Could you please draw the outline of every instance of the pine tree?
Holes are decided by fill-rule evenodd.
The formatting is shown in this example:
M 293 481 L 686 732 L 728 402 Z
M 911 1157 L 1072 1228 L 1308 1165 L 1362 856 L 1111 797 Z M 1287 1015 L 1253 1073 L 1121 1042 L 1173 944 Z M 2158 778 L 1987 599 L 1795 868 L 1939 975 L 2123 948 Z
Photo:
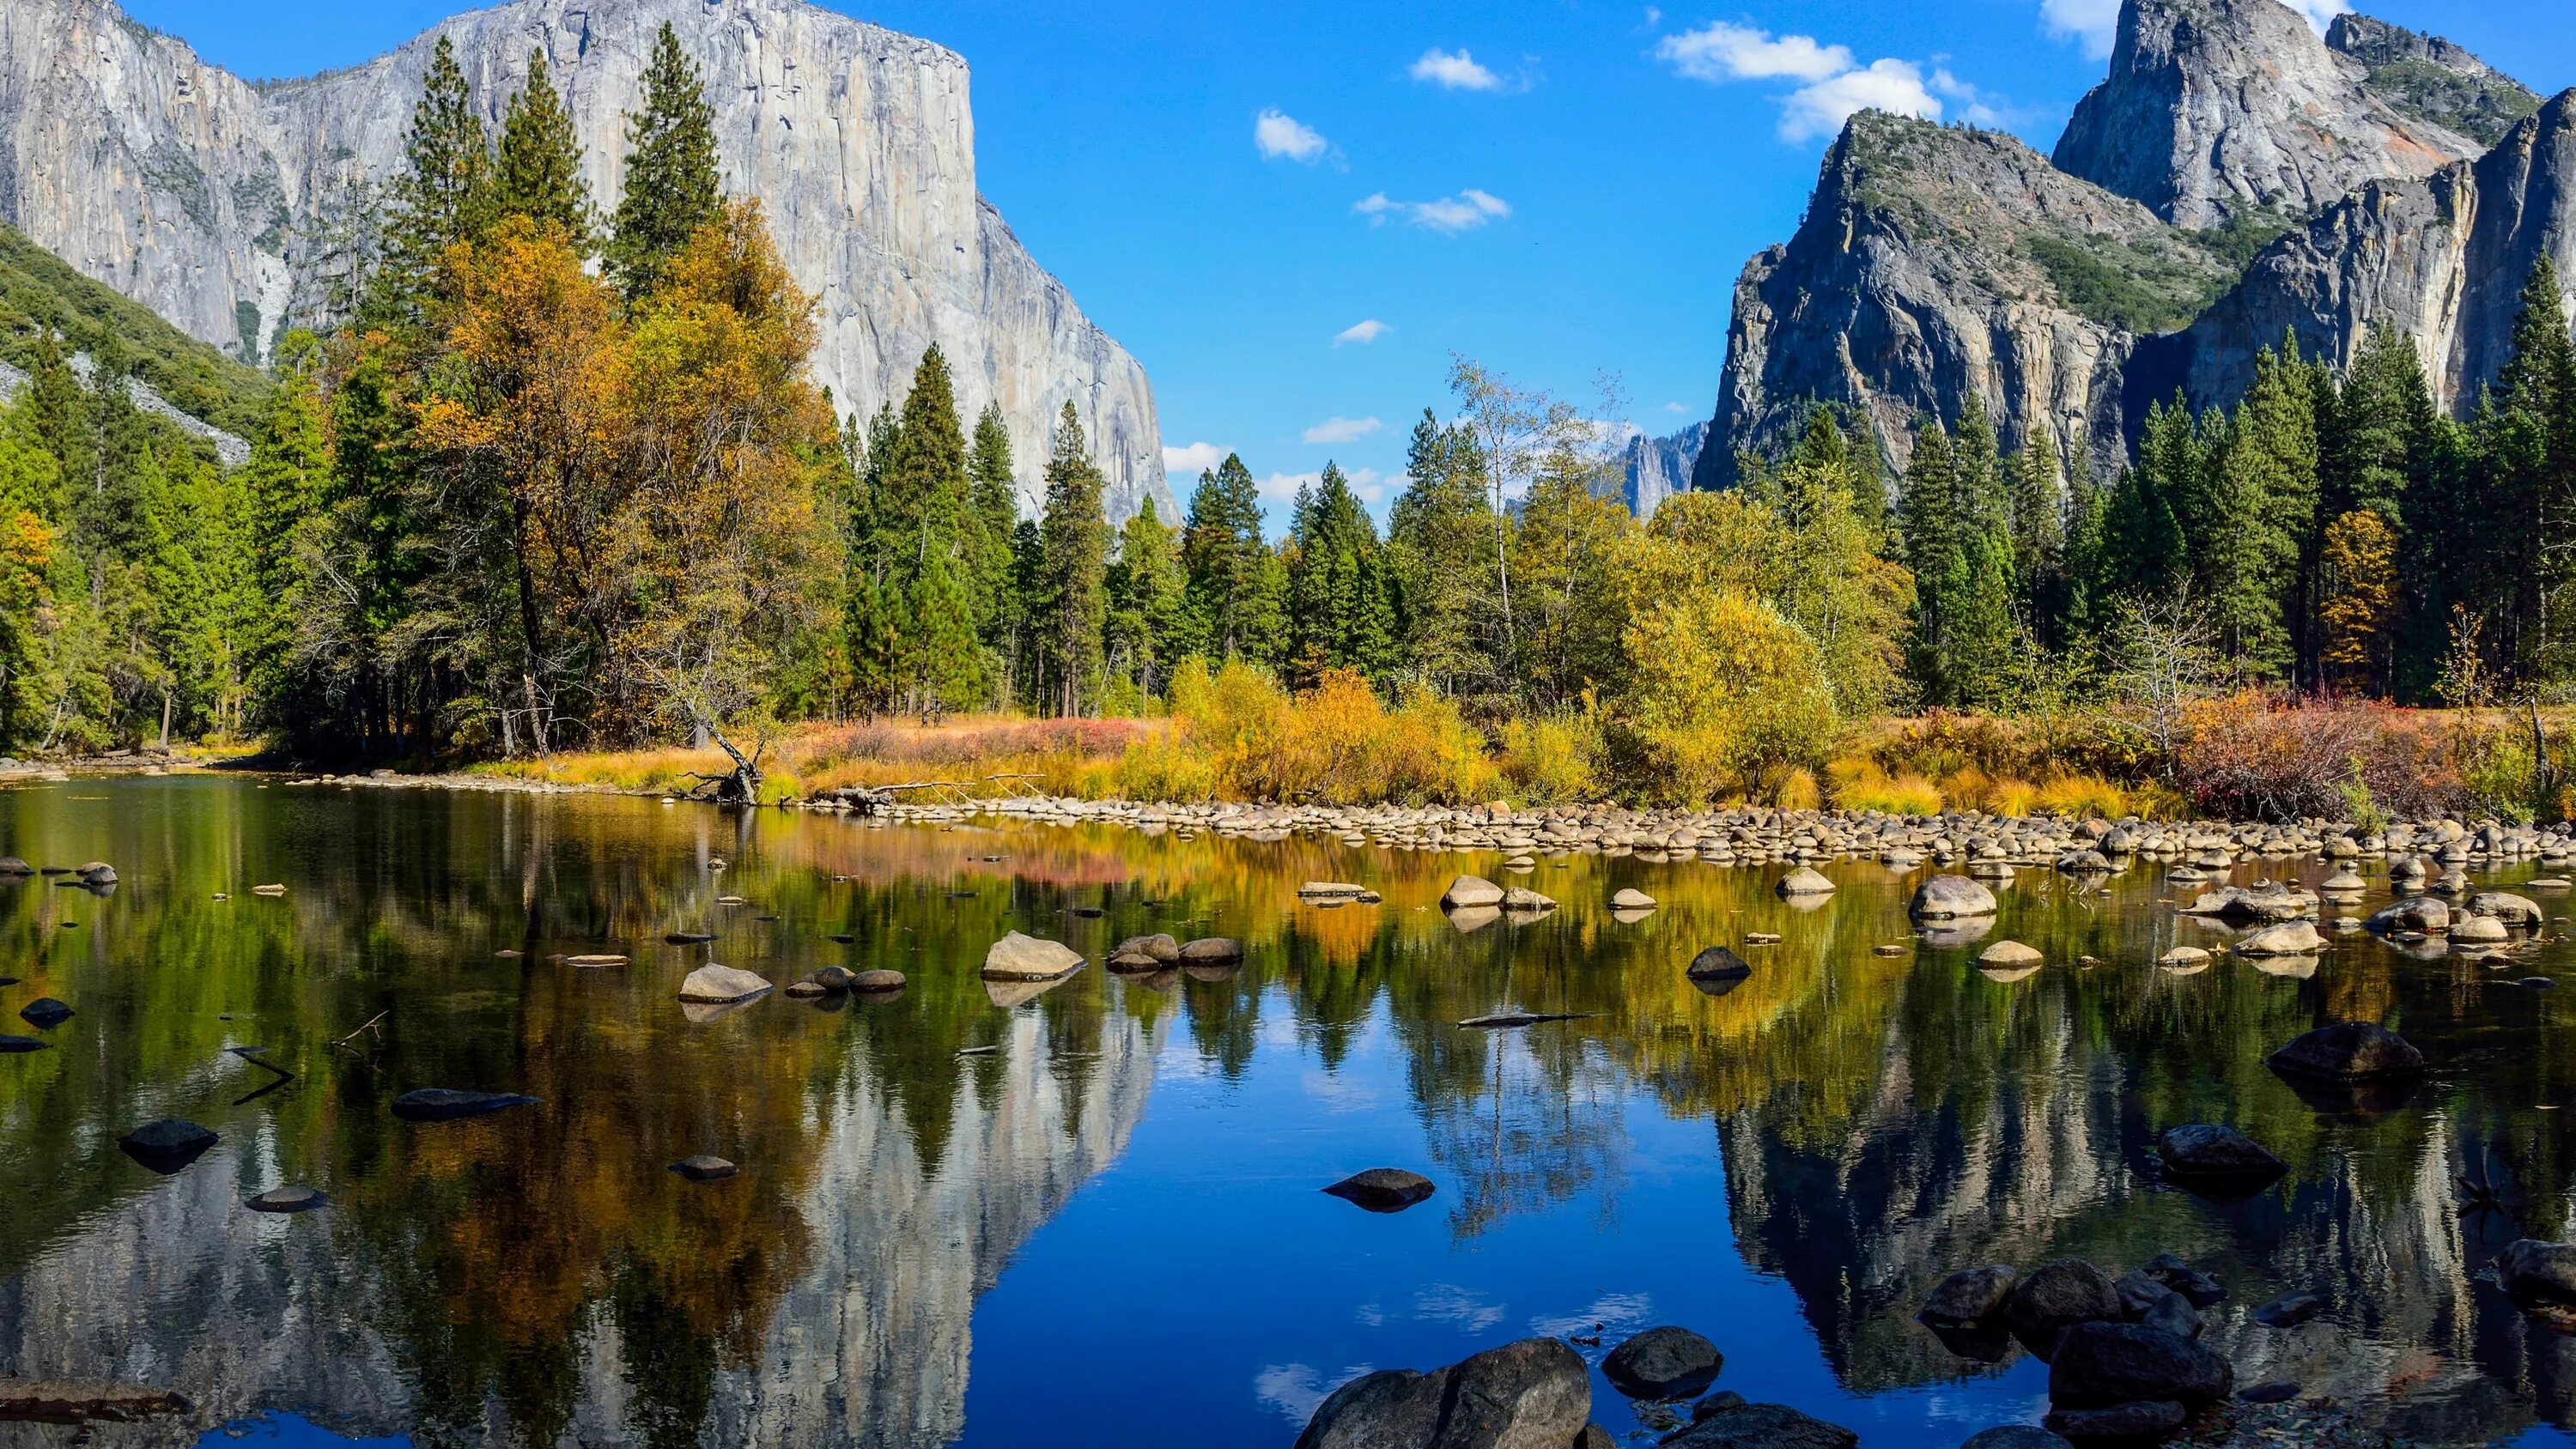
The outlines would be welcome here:
M 278 345 L 267 419 L 241 472 L 248 510 L 246 547 L 257 598 L 244 666 L 256 697 L 292 708 L 288 656 L 296 634 L 296 609 L 312 584 L 300 540 L 320 529 L 332 490 L 327 401 L 322 392 L 323 360 L 320 343 L 301 330 L 288 333 Z
M 1276 648 L 1276 636 L 1253 632 L 1246 608 L 1254 589 L 1261 556 L 1266 553 L 1257 483 L 1238 455 L 1230 454 L 1216 469 L 1204 472 L 1191 500 L 1184 532 L 1183 553 L 1194 629 L 1210 654 L 1220 658 L 1257 655 Z
M 1493 672 L 1477 643 L 1477 618 L 1492 572 L 1491 547 L 1492 525 L 1483 488 L 1483 472 L 1472 435 L 1462 425 L 1443 426 L 1427 407 L 1413 430 L 1408 450 L 1406 485 L 1389 510 L 1387 536 L 1388 567 L 1405 669 L 1445 694 L 1457 695 L 1471 678 Z
M 1289 659 L 1298 678 L 1309 683 L 1327 669 L 1354 668 L 1377 678 L 1391 672 L 1396 658 L 1395 620 L 1374 526 L 1338 466 L 1329 462 L 1313 491 L 1301 490 L 1288 552 Z
M 2498 377 L 2490 412 L 2478 427 L 2490 478 L 2489 517 L 2502 528 L 2489 544 L 2512 590 L 2508 644 L 2516 664 L 2530 682 L 2556 682 L 2576 675 L 2576 560 L 2576 341 L 2571 341 L 2562 293 L 2553 263 L 2545 253 L 2537 258 L 2522 292 L 2510 357 Z
M 1147 498 L 1121 531 L 1116 561 L 1108 568 L 1105 646 L 1109 668 L 1149 699 L 1157 694 L 1181 654 L 1187 608 L 1185 574 L 1180 563 L 1177 531 L 1159 520 L 1152 500 Z
M 478 237 L 490 216 L 491 141 L 472 103 L 470 88 L 454 54 L 451 38 L 442 35 L 437 43 L 405 143 L 405 165 L 392 186 L 393 213 L 386 232 L 382 260 L 362 311 L 373 326 L 402 327 L 416 324 L 433 286 L 440 259 L 452 245 Z
M 1083 428 L 1070 400 L 1063 407 L 1046 471 L 1046 503 L 1040 529 L 1040 649 L 1055 713 L 1076 716 L 1097 705 L 1104 674 L 1105 579 L 1109 529 L 1103 514 L 1104 478 L 1090 456 Z
M 697 69 L 682 51 L 673 27 L 664 22 L 643 76 L 643 110 L 628 117 L 628 148 L 620 197 L 605 254 L 608 268 L 630 302 L 649 294 L 658 284 L 664 266 L 717 211 L 723 190 L 714 141 L 713 116 Z
M 2056 450 L 2040 424 L 2009 462 L 2009 509 L 2008 530 L 2017 589 L 2016 610 L 2042 644 L 2062 648 L 2071 601 L 2065 562 L 2065 539 Z
M 991 658 L 1004 663 L 994 684 L 1004 704 L 1017 684 L 1006 663 L 1013 655 L 1013 638 L 1025 620 L 1012 577 L 1012 538 L 1020 517 L 1010 439 L 998 404 L 988 402 L 978 417 L 967 459 L 969 511 L 975 521 L 968 570 L 978 607 L 979 634 Z
M 493 216 L 520 215 L 560 230 L 578 255 L 589 256 L 595 245 L 593 208 L 588 187 L 580 173 L 581 155 L 571 118 L 552 82 L 543 48 L 531 51 L 526 81 L 507 103 L 493 173 L 489 209 Z

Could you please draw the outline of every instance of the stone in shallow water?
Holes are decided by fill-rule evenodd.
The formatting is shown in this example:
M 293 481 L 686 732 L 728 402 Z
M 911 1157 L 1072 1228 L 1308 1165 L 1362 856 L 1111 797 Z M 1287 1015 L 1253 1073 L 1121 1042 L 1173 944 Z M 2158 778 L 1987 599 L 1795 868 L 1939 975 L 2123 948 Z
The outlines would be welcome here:
M 2078 1323 L 2122 1318 L 2123 1311 L 2113 1278 L 2099 1266 L 2079 1258 L 2066 1258 L 2042 1264 L 2018 1283 L 2003 1307 L 2004 1321 L 2023 1342 L 2043 1354 L 2051 1348 L 2061 1332 Z
M 172 1175 L 186 1168 L 219 1140 L 216 1133 L 198 1124 L 182 1119 L 162 1119 L 139 1127 L 119 1141 L 120 1148 L 137 1163 L 161 1175 Z
M 1928 1322 L 1962 1324 L 1985 1322 L 2000 1311 L 2019 1278 L 2015 1269 L 2005 1264 L 1960 1270 L 1947 1276 L 1928 1297 L 1917 1315 Z
M 2231 1127 L 2212 1124 L 2192 1124 L 2170 1128 L 2159 1137 L 2158 1154 L 2167 1172 L 2179 1177 L 2274 1178 L 2287 1171 L 2286 1162 Z
M 2236 1396 L 2242 1402 L 2265 1404 L 2285 1402 L 2296 1397 L 2299 1392 L 2299 1384 L 2284 1380 L 2276 1380 L 2253 1386 L 2242 1391 Z
M 1959 1449 L 2073 1449 L 2071 1442 L 2059 1435 L 2036 1425 L 2002 1425 L 1988 1428 L 1972 1436 L 1961 1445 Z
M 1244 954 L 1241 944 L 1230 938 L 1211 938 L 1197 938 L 1180 946 L 1178 960 L 1185 965 L 1221 965 L 1239 962 Z
M 735 1164 L 728 1160 L 714 1155 L 701 1154 L 692 1156 L 672 1165 L 672 1170 L 692 1181 L 701 1182 L 716 1181 L 734 1176 L 738 1170 Z
M 1747 977 L 1752 973 L 1749 964 L 1739 955 L 1725 946 L 1709 946 L 1694 957 L 1686 970 L 1686 975 L 1693 980 L 1731 980 Z
M 2068 1440 L 2091 1442 L 2144 1443 L 2170 1434 L 2184 1425 L 2188 1414 L 2181 1403 L 2173 1401 L 2135 1401 L 2101 1409 L 2063 1410 L 2051 1413 L 2045 1422 Z
M 1997 908 L 1995 897 L 1986 887 L 1964 876 L 1944 874 L 1931 877 L 1919 886 L 1909 904 L 1909 913 L 1917 919 L 1945 919 L 1992 916 Z
M 1441 904 L 1444 909 L 1453 910 L 1465 908 L 1501 906 L 1504 896 L 1503 890 L 1490 881 L 1471 875 L 1461 875 L 1455 879 L 1442 896 Z
M 1826 895 L 1838 889 L 1834 881 L 1812 868 L 1801 866 L 1785 875 L 1775 886 L 1776 893 L 1784 897 Z
M 0 1054 L 24 1053 L 50 1049 L 50 1044 L 37 1039 L 4 1034 L 0 1034 Z
M 2259 930 L 2238 941 L 2233 948 L 2236 954 L 2249 957 L 2309 955 L 2322 950 L 2324 942 L 2312 923 L 2304 920 L 2296 920 Z
M 407 1092 L 396 1098 L 390 1108 L 396 1116 L 405 1120 L 426 1122 L 443 1121 L 484 1114 L 518 1106 L 534 1104 L 539 1099 L 527 1095 L 444 1088 L 425 1088 Z
M 246 1206 L 254 1211 L 269 1213 L 288 1214 L 311 1211 L 327 1205 L 327 1197 L 319 1190 L 308 1186 L 290 1185 L 270 1189 L 247 1200 Z
M 1656 898 L 1633 888 L 1623 888 L 1614 894 L 1611 900 L 1612 908 L 1619 911 L 1643 911 L 1655 909 L 1657 903 Z
M 2266 1061 L 2276 1072 L 2344 1081 L 2414 1072 L 2426 1066 L 2421 1052 L 2396 1034 L 2369 1022 L 2343 1022 L 2312 1030 L 2272 1054 Z
M 1657 1400 L 1682 1399 L 1701 1392 L 1716 1378 L 1724 1359 L 1709 1339 L 1678 1326 L 1660 1326 L 1640 1332 L 1616 1346 L 1604 1360 L 1601 1368 L 1615 1389 L 1631 1398 Z
M 2139 1324 L 2093 1321 L 2071 1325 L 2058 1341 L 2050 1358 L 2049 1391 L 2052 1403 L 2061 1410 L 2102 1409 L 2143 1401 L 2170 1401 L 2202 1405 L 2226 1397 L 2233 1388 L 2232 1369 L 2227 1360 L 2210 1349 L 2174 1334 Z
M 1430 1180 L 1410 1171 L 1390 1168 L 1371 1168 L 1355 1174 L 1321 1190 L 1373 1212 L 1386 1213 L 1401 1211 L 1430 1197 L 1437 1190 Z
M 670 932 L 664 938 L 667 944 L 676 945 L 689 945 L 709 943 L 717 939 L 713 933 L 697 932 Z
M 1061 943 L 1012 931 L 989 947 L 982 969 L 984 979 L 1008 981 L 1049 981 L 1070 975 L 1084 964 L 1082 955 Z
M 2290 1328 L 2306 1322 L 2324 1310 L 2327 1305 L 2324 1298 L 2314 1293 L 2293 1291 L 2255 1309 L 2252 1316 L 2258 1323 L 2275 1328 Z
M 45 997 L 30 1003 L 19 1011 L 20 1017 L 32 1025 L 42 1028 L 52 1028 L 76 1014 L 68 1005 L 55 998 Z
M 1675 1435 L 1659 1441 L 1663 1449 L 1851 1449 L 1860 1442 L 1854 1432 L 1777 1403 L 1745 1403 L 1711 1413 Z
M 1574 1445 L 1588 1426 L 1591 1404 L 1590 1377 L 1582 1361 L 1569 1346 L 1551 1337 L 1512 1342 L 1431 1373 L 1390 1369 L 1368 1374 L 1338 1388 L 1320 1404 L 1296 1442 L 1296 1449 L 1392 1449 L 1396 1446 L 1525 1446 L 1548 1449 Z
M 889 969 L 875 969 L 854 974 L 850 980 L 850 988 L 853 992 L 881 994 L 899 991 L 905 987 L 906 979 L 903 973 Z
M 683 982 L 678 996 L 685 1003 L 720 1004 L 748 1000 L 772 989 L 767 980 L 752 972 L 712 963 L 693 970 Z
M 2042 965 L 2044 957 L 2038 950 L 2019 941 L 2007 939 L 1988 946 L 1978 957 L 1981 966 L 2007 970 Z

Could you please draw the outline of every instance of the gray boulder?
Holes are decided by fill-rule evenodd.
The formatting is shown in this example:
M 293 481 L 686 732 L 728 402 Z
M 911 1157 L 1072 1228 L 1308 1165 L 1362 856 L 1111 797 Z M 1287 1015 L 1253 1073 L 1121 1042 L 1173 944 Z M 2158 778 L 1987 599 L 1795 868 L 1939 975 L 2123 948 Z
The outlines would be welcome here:
M 217 1134 L 199 1124 L 182 1119 L 160 1119 L 138 1127 L 121 1139 L 119 1145 L 131 1157 L 156 1171 L 168 1172 L 183 1167 L 217 1143 Z
M 1962 1270 L 1949 1275 L 1931 1292 L 1917 1315 L 1927 1322 L 1954 1324 L 1984 1323 L 2000 1311 L 2012 1293 L 2019 1275 L 2011 1266 L 1995 1265 Z
M 2426 1065 L 2422 1053 L 2398 1035 L 2369 1022 L 2342 1022 L 2312 1030 L 2272 1054 L 2266 1061 L 2276 1072 L 2339 1081 L 2349 1081 L 2420 1071 Z
M 1782 897 L 1815 896 L 1830 894 L 1837 889 L 1835 882 L 1812 868 L 1802 866 L 1791 871 L 1776 884 L 1775 892 Z
M 1943 874 L 1930 877 L 1918 887 L 1909 904 L 1909 913 L 1916 919 L 1942 920 L 1993 915 L 1997 909 L 1996 899 L 1987 887 L 1964 876 Z
M 1177 964 L 1180 959 L 1180 943 L 1169 934 L 1157 933 L 1127 938 L 1119 943 L 1113 952 L 1113 956 L 1138 956 L 1163 965 Z
M 2030 1425 L 2002 1425 L 1982 1430 L 1965 1441 L 1959 1449 L 2074 1449 L 2068 1440 L 2042 1427 Z
M 1854 1449 L 1860 1440 L 1854 1432 L 1777 1403 L 1744 1403 L 1712 1412 L 1676 1434 L 1661 1440 L 1662 1449 Z
M 1006 981 L 1054 981 L 1073 974 L 1084 966 L 1084 957 L 1061 943 L 1012 931 L 989 947 L 981 972 L 983 979 Z
M 2078 1323 L 2122 1319 L 2124 1313 L 2113 1278 L 2097 1265 L 2079 1258 L 2065 1258 L 2042 1264 L 2019 1282 L 2003 1307 L 2005 1323 L 2023 1342 L 2045 1355 L 2063 1332 Z
M 1461 875 L 1455 879 L 1441 898 L 1442 908 L 1451 910 L 1479 907 L 1499 907 L 1505 898 L 1502 888 L 1487 880 L 1471 875 Z
M 1185 965 L 1211 966 L 1226 965 L 1240 962 L 1245 954 L 1241 944 L 1233 938 L 1196 938 L 1182 945 L 1178 960 Z
M 2467 907 L 2470 912 L 2496 918 L 2515 928 L 2526 929 L 2536 928 L 2546 921 L 2546 915 L 2536 903 L 2521 895 L 2505 892 L 2479 892 L 2468 898 Z
M 2287 1171 L 2287 1164 L 2274 1154 L 2232 1128 L 2213 1124 L 2192 1124 L 2168 1129 L 2158 1140 L 2158 1154 L 2168 1175 L 2180 1177 L 2274 1178 Z
M 2233 1388 L 2233 1372 L 2226 1358 L 2182 1336 L 2139 1324 L 2088 1321 L 2067 1328 L 2050 1358 L 2049 1394 L 2053 1405 L 2062 1410 L 2104 1409 L 2141 1401 L 2170 1401 L 2195 1406 L 2226 1398 Z
M 750 999 L 771 990 L 771 983 L 753 972 L 711 963 L 694 970 L 683 981 L 678 998 L 684 1002 L 708 1004 L 733 1002 Z
M 2533 1306 L 2576 1307 L 2576 1244 L 2524 1239 L 2511 1244 L 2493 1260 L 2501 1287 L 2518 1302 Z
M 2448 931 L 2451 913 L 2447 904 L 2435 896 L 2413 896 L 2393 902 L 2372 913 L 2365 921 L 2366 930 L 2382 935 L 2408 931 L 2436 934 Z
M 1602 1362 L 1603 1373 L 1615 1389 L 1633 1399 L 1667 1400 L 1691 1397 L 1706 1389 L 1722 1369 L 1723 1357 L 1708 1339 L 1685 1328 L 1662 1325 L 1642 1331 L 1616 1346 Z
M 1588 1427 L 1591 1403 L 1589 1374 L 1581 1358 L 1557 1338 L 1533 1338 L 1510 1343 L 1429 1373 L 1393 1369 L 1367 1374 L 1336 1390 L 1318 1407 L 1296 1442 L 1296 1449 L 1568 1449 Z
M 1719 980 L 1744 978 L 1751 974 L 1749 964 L 1738 954 L 1723 946 L 1711 946 L 1697 954 L 1687 968 L 1686 975 L 1693 980 Z
M 2316 954 L 2326 945 L 2311 921 L 2295 920 L 2256 931 L 2237 942 L 2233 948 L 2237 955 L 2248 957 L 2266 957 Z
M 1429 1179 L 1410 1171 L 1390 1168 L 1373 1168 L 1362 1171 L 1323 1189 L 1325 1193 L 1341 1198 L 1372 1212 L 1389 1213 L 1403 1210 L 1432 1196 L 1436 1188 Z

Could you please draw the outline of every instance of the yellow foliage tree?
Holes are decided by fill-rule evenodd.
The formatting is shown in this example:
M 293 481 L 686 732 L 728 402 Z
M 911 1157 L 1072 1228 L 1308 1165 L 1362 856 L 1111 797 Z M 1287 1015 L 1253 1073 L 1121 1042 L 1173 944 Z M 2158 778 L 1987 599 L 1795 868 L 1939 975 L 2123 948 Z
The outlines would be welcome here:
M 1814 639 L 1767 602 L 1730 587 L 1686 592 L 1646 611 L 1631 624 L 1625 640 L 1632 671 L 1624 716 L 1665 795 L 1677 803 L 1695 805 L 1752 787 L 1766 768 L 1817 762 L 1830 743 L 1837 717 L 1832 689 Z
M 2323 660 L 2337 684 L 2375 694 L 2387 693 L 2397 604 L 2396 536 L 2378 512 L 2359 510 L 2343 514 L 2327 526 L 2322 543 L 2324 586 L 2319 613 L 2326 632 Z

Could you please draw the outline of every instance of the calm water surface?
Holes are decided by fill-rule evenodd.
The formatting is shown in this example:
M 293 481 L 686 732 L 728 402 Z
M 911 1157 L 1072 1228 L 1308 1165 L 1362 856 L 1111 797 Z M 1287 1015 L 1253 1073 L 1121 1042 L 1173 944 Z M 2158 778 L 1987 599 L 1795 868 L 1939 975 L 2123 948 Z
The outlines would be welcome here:
M 2193 976 L 2156 969 L 2163 949 L 2228 936 L 2179 919 L 2153 870 L 2093 890 L 2025 871 L 1992 932 L 2041 946 L 2052 964 L 2017 982 L 1980 975 L 1971 944 L 1915 943 L 1902 912 L 1909 879 L 1865 863 L 1828 866 L 1843 889 L 1811 910 L 1776 901 L 1769 871 L 1591 856 L 1542 861 L 1529 882 L 1565 904 L 1541 922 L 1459 931 L 1433 904 L 1461 868 L 1504 878 L 1498 859 L 1024 825 L 942 830 L 647 802 L 172 778 L 39 784 L 0 792 L 0 849 L 46 865 L 111 860 L 124 882 L 106 897 L 36 881 L 0 889 L 1 1012 L 51 994 L 78 1009 L 43 1052 L 0 1057 L 0 1372 L 174 1386 L 201 1410 L 189 1424 L 98 1430 L 98 1443 L 334 1442 L 705 1445 L 1285 1444 L 1330 1387 L 1371 1367 L 1432 1366 L 1534 1332 L 1603 1338 L 1670 1321 L 1707 1332 L 1728 1355 L 1720 1385 L 1847 1423 L 1874 1445 L 1941 1445 L 2045 1410 L 2045 1365 L 1958 1357 L 1909 1315 L 1951 1268 L 2082 1254 L 2119 1270 L 2171 1249 L 2229 1281 L 2209 1334 L 2248 1382 L 2288 1376 L 2427 1443 L 2566 1442 L 2550 1425 L 2576 1419 L 2576 1341 L 2529 1327 L 2475 1271 L 2512 1237 L 2565 1235 L 2575 1174 L 2576 1000 L 2498 978 L 2576 972 L 2566 944 L 2504 972 L 2347 936 L 2304 975 L 2224 959 Z M 2395 1025 L 2439 1064 L 2411 1101 L 2373 1116 L 2301 1099 L 2260 1061 L 2302 1029 L 2347 1016 Z M 1066 939 L 1095 960 L 1130 933 L 1232 934 L 1249 947 L 1240 970 L 992 991 L 977 976 L 985 946 L 1011 928 Z M 2224 1205 L 2161 1187 L 2149 1167 L 2158 1130 L 2194 1119 L 2236 1122 L 2294 1165 L 2270 1192 Z M 675 1000 L 681 976 L 710 958 L 785 982 L 828 963 L 906 971 L 899 999 L 811 1005 L 780 996 L 698 1023 Z M 160 1178 L 116 1150 L 122 1132 L 162 1115 L 203 1121 L 224 1140 L 187 1170 Z M 386 1104 L 429 1084 L 529 1092 L 543 1104 L 467 1123 L 406 1125 Z M 1401 1216 L 1368 1215 L 1315 1189 L 1374 1164 L 1423 1170 L 1439 1193 Z M 1696 949 L 1776 930 L 1747 983 L 1711 997 L 1681 975 Z M 2328 1294 L 2328 1315 L 2287 1333 L 2253 1325 L 2250 1308 L 2294 1287 Z M 243 1198 L 286 1181 L 323 1187 L 333 1205 L 293 1219 L 246 1212 Z M 1300 907 L 1294 887 L 1316 877 L 1373 885 L 1383 906 Z M 1584 1019 L 1495 1034 L 1453 1023 L 1512 1006 Z M 734 1181 L 692 1186 L 666 1165 L 702 1151 L 742 1164 Z M 1598 1380 L 1595 1417 L 1624 1438 L 1649 1426 Z M 284 1086 L 224 1049 L 256 1045 L 299 1075 Z M 1625 885 L 1663 904 L 1625 923 L 1605 903 Z M 62 1443 L 70 1431 L 0 1425 L 0 1444 Z M 627 952 L 631 966 L 584 971 L 545 956 Z M 2497 1182 L 2501 1206 L 2470 1207 L 2461 1175 Z

